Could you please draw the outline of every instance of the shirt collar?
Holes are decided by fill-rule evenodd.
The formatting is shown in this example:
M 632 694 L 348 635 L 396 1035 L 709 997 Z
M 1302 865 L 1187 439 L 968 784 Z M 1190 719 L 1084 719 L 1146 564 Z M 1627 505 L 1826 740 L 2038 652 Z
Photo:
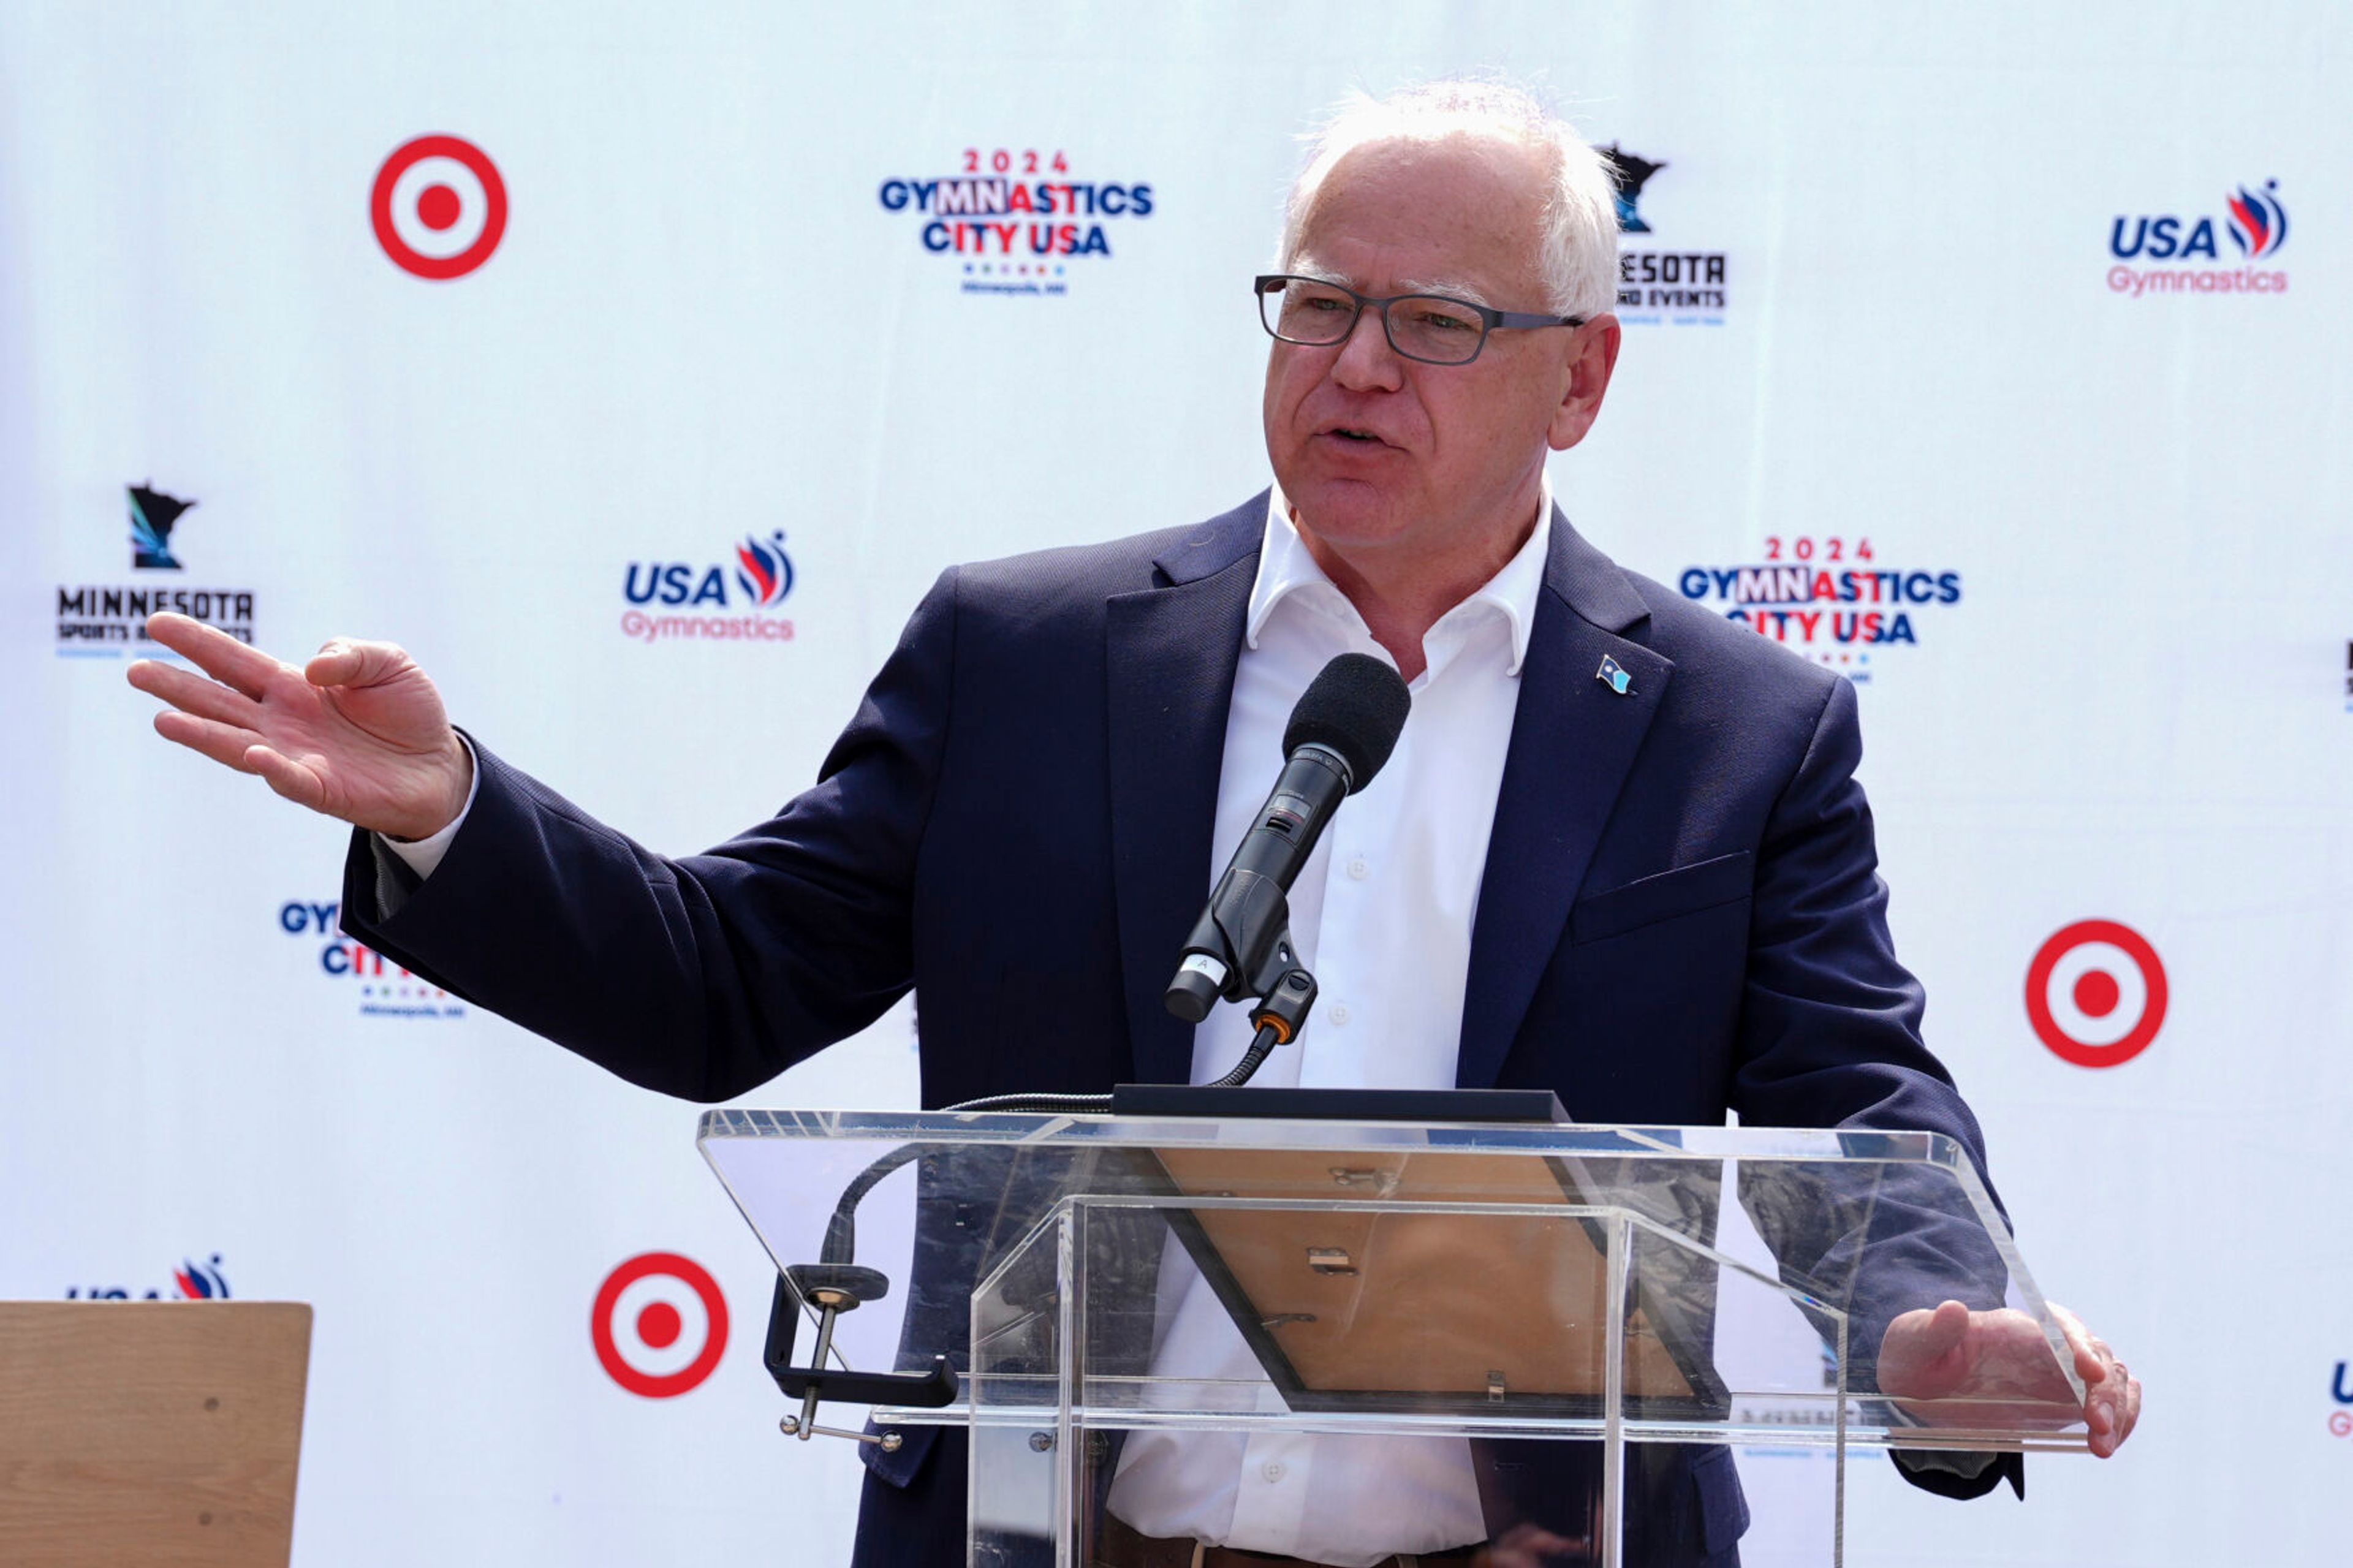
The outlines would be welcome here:
M 1244 645 L 1255 651 L 1266 624 L 1283 600 L 1306 589 L 1311 599 L 1337 600 L 1353 616 L 1355 611 L 1307 549 L 1290 516 L 1290 506 L 1278 483 L 1271 492 L 1258 571 L 1250 595 Z M 1509 627 L 1512 647 L 1509 675 L 1517 676 L 1525 659 L 1549 550 L 1553 499 L 1548 472 L 1542 477 L 1535 525 L 1520 550 L 1493 578 L 1446 615 L 1454 616 L 1466 605 L 1483 604 L 1502 612 Z

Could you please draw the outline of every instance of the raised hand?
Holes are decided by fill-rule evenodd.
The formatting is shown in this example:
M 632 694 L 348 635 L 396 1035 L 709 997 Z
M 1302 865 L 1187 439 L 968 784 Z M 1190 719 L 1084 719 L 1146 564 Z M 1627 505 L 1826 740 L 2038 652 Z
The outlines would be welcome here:
M 259 775 L 279 795 L 311 809 L 397 838 L 428 837 L 457 817 L 471 788 L 471 755 L 449 724 L 437 688 L 401 648 L 386 643 L 332 640 L 301 668 L 285 664 L 200 621 L 169 613 L 151 616 L 146 627 L 153 639 L 185 658 L 212 679 L 153 660 L 136 661 L 127 670 L 130 684 L 173 705 L 153 720 L 158 733 L 237 771 Z
M 1935 1309 L 1909 1311 L 1894 1320 L 1883 1337 L 1878 1364 L 1879 1392 L 1893 1398 L 1910 1400 L 1952 1399 L 2020 1405 L 2073 1404 L 2075 1396 L 2036 1320 L 2019 1310 L 1974 1311 L 1960 1301 L 1947 1300 Z M 2105 1342 L 2091 1333 L 2072 1312 L 2054 1302 L 2050 1310 L 2069 1341 L 2076 1373 L 2086 1386 L 2083 1410 L 2091 1452 L 2104 1458 L 2113 1454 L 2130 1434 L 2140 1414 L 2142 1387 Z M 1935 1424 L 1934 1411 L 1917 1412 Z

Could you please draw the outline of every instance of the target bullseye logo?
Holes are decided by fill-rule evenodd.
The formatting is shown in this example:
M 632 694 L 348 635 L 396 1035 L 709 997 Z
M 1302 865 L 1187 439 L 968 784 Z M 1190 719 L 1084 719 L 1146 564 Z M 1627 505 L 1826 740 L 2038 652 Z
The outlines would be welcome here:
M 394 152 L 379 168 L 371 195 L 371 220 L 381 247 L 396 264 L 416 276 L 438 281 L 459 278 L 480 267 L 497 248 L 507 223 L 508 199 L 502 179 L 491 160 L 472 143 L 453 136 L 436 134 L 415 138 Z
M 2137 931 L 2118 922 L 2095 920 L 2073 923 L 2055 933 L 2038 949 L 2026 976 L 2025 1003 L 2030 1020 L 2042 1043 L 2063 1060 L 2085 1068 L 2113 1068 L 2139 1055 L 2156 1037 L 2167 1012 L 2168 991 L 2165 969 L 2154 948 Z
M 677 1254 L 656 1252 L 632 1258 L 613 1269 L 601 1285 L 592 1309 L 591 1337 L 600 1363 L 623 1389 L 648 1398 L 672 1398 L 698 1387 L 717 1366 L 727 1342 L 728 1319 L 723 1295 L 711 1274 L 692 1260 Z

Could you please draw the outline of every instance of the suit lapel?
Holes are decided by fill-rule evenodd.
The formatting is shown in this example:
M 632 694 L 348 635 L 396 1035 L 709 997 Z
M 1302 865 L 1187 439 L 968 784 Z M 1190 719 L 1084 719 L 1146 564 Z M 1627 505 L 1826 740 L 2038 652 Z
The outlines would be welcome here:
M 1192 1028 L 1169 1014 L 1161 1001 L 1179 949 L 1207 899 L 1214 869 L 1209 864 L 1227 721 L 1267 503 L 1264 495 L 1196 531 L 1156 562 L 1166 585 L 1115 596 L 1107 601 L 1107 691 L 1113 865 L 1124 993 L 1137 1081 L 1183 1083 L 1191 1076 Z
M 1493 1087 L 1520 1028 L 1544 971 L 1562 938 L 1577 890 L 1674 668 L 1671 660 L 1620 635 L 1648 617 L 1648 608 L 1617 567 L 1577 534 L 1556 508 L 1545 585 L 1531 633 L 1473 927 L 1456 1080 L 1462 1087 Z M 1607 658 L 1631 679 L 1622 696 L 1599 677 Z

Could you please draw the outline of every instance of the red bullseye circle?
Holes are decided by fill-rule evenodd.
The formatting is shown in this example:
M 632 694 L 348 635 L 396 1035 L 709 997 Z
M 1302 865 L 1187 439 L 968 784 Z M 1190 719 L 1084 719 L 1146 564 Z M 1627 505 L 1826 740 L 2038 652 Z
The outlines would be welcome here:
M 2077 1007 L 2089 1016 L 2103 1017 L 2115 1009 L 2120 998 L 2121 989 L 2115 978 L 2105 971 L 2091 970 L 2078 978 L 2072 992 Z
M 717 1366 L 728 1338 L 728 1318 L 724 1299 L 714 1279 L 700 1265 L 680 1255 L 656 1252 L 640 1255 L 617 1267 L 604 1280 L 592 1307 L 592 1342 L 601 1365 L 627 1391 L 649 1398 L 671 1398 L 699 1386 Z M 639 1279 L 658 1276 L 677 1279 L 692 1289 L 705 1310 L 706 1329 L 702 1345 L 690 1363 L 666 1375 L 643 1372 L 628 1359 L 615 1335 L 615 1320 L 622 1293 Z M 675 1342 L 684 1325 L 676 1309 L 664 1302 L 652 1302 L 640 1310 L 631 1327 L 648 1347 L 661 1350 Z
M 2025 982 L 2025 1004 L 2030 1021 L 2042 1043 L 2063 1059 L 2080 1068 L 2116 1067 L 2140 1054 L 2156 1038 L 2168 1009 L 2168 989 L 2165 969 L 2155 949 L 2137 931 L 2118 922 L 2094 920 L 2073 923 L 2051 936 L 2034 954 Z M 2093 942 L 2118 948 L 2137 969 L 2145 992 L 2140 1012 L 2126 1033 L 2111 1043 L 2090 1042 L 2070 1034 L 2052 1011 L 2052 982 L 2058 965 L 2075 949 Z M 2079 975 L 2068 994 L 2074 1007 L 2088 1018 L 2105 1018 L 2120 1005 L 2123 988 L 2113 973 L 2094 967 Z
M 428 135 L 414 139 L 395 151 L 379 168 L 371 194 L 370 213 L 375 233 L 388 258 L 406 271 L 427 279 L 446 280 L 464 276 L 482 265 L 498 247 L 508 218 L 508 198 L 501 177 L 491 159 L 470 142 L 449 135 Z M 487 207 L 480 234 L 463 250 L 448 257 L 426 256 L 402 238 L 395 223 L 392 201 L 400 176 L 419 161 L 444 156 L 464 165 L 480 183 Z M 438 233 L 456 224 L 462 212 L 457 193 L 443 184 L 428 187 L 417 197 L 417 219 Z
M 427 227 L 445 232 L 458 221 L 461 211 L 460 203 L 457 193 L 445 184 L 434 184 L 421 193 L 417 201 L 417 216 Z
M 666 1302 L 658 1301 L 649 1304 L 639 1313 L 637 1322 L 638 1336 L 646 1343 L 657 1349 L 665 1349 L 676 1342 L 682 1330 L 682 1320 L 676 1308 Z

